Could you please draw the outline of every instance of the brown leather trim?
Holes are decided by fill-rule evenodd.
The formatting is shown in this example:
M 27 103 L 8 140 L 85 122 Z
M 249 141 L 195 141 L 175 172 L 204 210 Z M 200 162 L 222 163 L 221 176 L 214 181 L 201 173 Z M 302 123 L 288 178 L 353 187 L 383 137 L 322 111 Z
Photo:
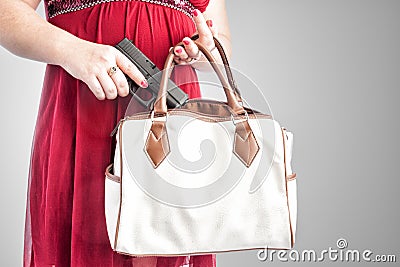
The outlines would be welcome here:
M 234 111 L 230 108 L 226 102 L 216 100 L 208 99 L 201 99 L 197 98 L 188 100 L 184 105 L 178 108 L 173 108 L 168 110 L 168 114 L 180 114 L 181 112 L 201 114 L 203 115 L 219 117 L 229 120 L 231 115 L 235 116 Z M 150 118 L 151 112 L 149 111 L 142 111 L 126 117 L 125 118 L 137 119 Z M 272 116 L 268 114 L 264 114 L 256 110 L 247 107 L 243 107 L 250 117 L 250 115 L 264 116 L 271 117 L 272 119 Z
M 168 116 L 179 115 L 190 116 L 204 121 L 215 122 L 229 121 L 233 119 L 238 120 L 245 118 L 245 115 L 235 115 L 234 111 L 228 106 L 226 102 L 216 101 L 218 100 L 202 99 L 190 99 L 183 107 L 168 110 Z M 265 118 L 272 119 L 272 116 L 268 114 L 264 114 L 258 111 L 250 109 L 251 108 L 244 107 L 250 119 L 261 118 Z M 142 112 L 129 116 L 125 117 L 124 120 L 138 120 L 147 119 L 151 118 L 151 112 L 147 111 Z
M 146 140 L 144 150 L 148 157 L 154 168 L 157 168 L 170 152 L 168 136 L 166 129 L 166 121 L 153 121 Z M 253 161 L 259 150 L 259 146 L 250 126 L 244 115 L 237 117 L 241 117 L 242 121 L 236 124 L 234 139 L 233 150 L 234 154 L 244 163 L 246 167 L 249 167 Z M 192 102 L 199 110 L 199 105 L 202 106 L 201 110 L 205 109 L 210 112 L 216 111 L 225 115 L 232 114 L 224 105 L 215 105 L 215 103 L 206 103 Z M 229 119 L 232 120 L 232 116 L 228 117 L 208 116 L 203 116 L 203 114 L 199 114 L 190 110 L 185 111 L 179 108 L 176 113 L 195 115 L 196 118 L 201 118 L 206 121 L 211 122 L 216 122 L 220 120 L 225 120 Z
M 259 146 L 252 130 L 247 120 L 245 120 L 236 124 L 235 134 L 234 135 L 234 142 L 233 153 L 244 163 L 246 167 L 249 167 L 253 161 L 259 150 Z
M 291 238 L 291 247 L 295 246 L 294 245 L 294 237 L 291 220 L 289 204 L 288 189 L 288 183 L 286 167 L 286 144 L 285 139 L 286 137 L 284 131 L 286 129 L 281 127 L 281 131 L 283 140 L 284 157 L 284 164 L 285 182 L 286 191 L 287 203 L 289 219 L 289 222 Z
M 179 110 L 174 110 L 168 111 L 168 116 L 179 115 L 190 116 L 200 120 L 212 122 L 216 122 L 231 121 L 232 119 L 237 120 L 241 120 L 246 118 L 246 116 L 244 115 L 222 117 L 209 115 L 206 115 L 202 113 L 195 112 L 178 109 Z M 137 120 L 150 119 L 151 117 L 150 113 L 140 113 L 142 114 L 137 114 L 133 116 L 130 116 L 126 117 L 126 120 Z M 250 114 L 248 115 L 249 119 L 263 118 L 267 119 L 271 119 L 273 118 L 269 115 L 263 114 Z
M 144 150 L 154 168 L 157 168 L 170 152 L 170 148 L 166 126 L 166 121 L 153 121 L 146 140 Z
M 189 100 L 183 107 L 178 110 L 181 110 L 195 112 L 195 113 L 208 115 L 211 116 L 229 117 L 229 116 L 233 115 L 233 111 L 231 110 L 229 106 L 213 102 L 195 101 L 191 101 Z
M 165 62 L 163 70 L 162 77 L 160 82 L 160 86 L 158 94 L 153 106 L 153 108 L 155 115 L 162 114 L 166 114 L 168 109 L 167 107 L 166 100 L 167 88 L 168 84 L 168 80 L 172 72 L 174 63 L 174 54 L 173 50 L 171 50 Z
M 119 125 L 119 137 L 118 135 L 119 140 L 120 168 L 120 203 L 119 208 L 117 221 L 116 228 L 114 244 L 114 249 L 116 249 L 117 245 L 119 232 L 120 220 L 122 208 L 122 191 L 123 179 L 122 181 L 123 173 L 123 168 L 122 149 L 122 127 L 125 121 L 123 119 Z
M 213 37 L 215 45 L 221 57 L 225 69 L 229 84 L 234 91 L 237 98 L 239 102 L 243 102 L 241 97 L 240 92 L 233 77 L 232 71 L 226 54 L 222 44 L 215 36 Z M 191 37 L 193 41 L 194 40 L 198 40 L 199 36 L 200 35 L 196 34 Z
M 181 107 L 177 110 L 189 111 L 209 116 L 226 117 L 230 117 L 231 115 L 235 115 L 234 111 L 228 106 L 226 102 L 208 99 L 191 99 L 186 102 L 184 106 Z M 248 114 L 265 115 L 260 112 L 247 107 L 243 107 Z
M 110 164 L 106 169 L 105 174 L 107 179 L 108 179 L 115 182 L 120 183 L 121 181 L 120 177 L 115 175 L 111 173 L 113 169 L 113 164 Z
M 221 83 L 224 89 L 228 105 L 232 108 L 236 115 L 237 114 L 241 114 L 245 113 L 243 108 L 239 103 L 242 99 L 238 99 L 237 95 L 231 87 L 227 82 L 218 65 L 217 62 L 211 52 L 201 43 L 197 41 L 195 41 L 200 50 L 211 64 Z
M 241 97 L 240 92 L 233 77 L 232 70 L 231 70 L 229 62 L 224 49 L 220 41 L 214 36 L 214 41 L 217 48 L 219 52 L 224 65 L 224 66 L 228 80 L 228 81 L 235 93 L 238 99 L 238 101 L 242 102 L 242 98 Z
M 131 254 L 114 250 L 117 253 L 123 255 L 136 257 L 140 257 L 159 256 L 161 257 L 164 256 L 172 257 L 177 256 L 183 256 L 190 255 L 192 256 L 197 255 L 212 254 L 217 253 L 232 252 L 236 252 L 254 250 L 261 250 L 265 249 L 270 250 L 290 250 L 290 248 L 286 248 L 266 247 L 268 248 L 262 247 L 256 247 L 254 248 L 248 248 L 231 250 L 227 250 L 209 251 L 203 251 L 190 253 L 174 254 Z
M 229 84 L 226 80 L 213 55 L 204 45 L 197 41 L 194 41 L 197 45 L 199 49 L 205 56 L 210 63 L 218 77 L 224 89 L 228 105 L 231 107 L 235 114 L 242 114 L 245 112 L 243 108 L 239 103 L 237 96 Z M 158 93 L 157 98 L 154 104 L 154 114 L 167 114 L 166 93 L 167 91 L 168 77 L 173 68 L 173 59 L 175 55 L 173 50 L 171 50 L 168 55 L 164 65 L 164 70 L 162 76 L 160 85 L 160 89 Z M 180 43 L 176 45 L 183 45 Z
M 292 174 L 287 176 L 286 179 L 289 181 L 295 180 L 296 178 L 296 173 L 292 173 Z

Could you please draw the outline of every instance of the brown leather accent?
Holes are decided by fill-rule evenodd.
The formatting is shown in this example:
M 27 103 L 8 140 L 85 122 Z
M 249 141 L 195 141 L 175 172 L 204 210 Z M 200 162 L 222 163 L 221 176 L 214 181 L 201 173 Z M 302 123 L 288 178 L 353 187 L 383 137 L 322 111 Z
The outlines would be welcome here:
M 199 42 L 195 41 L 200 50 L 211 64 L 219 79 L 224 89 L 225 95 L 226 95 L 227 103 L 235 114 L 242 114 L 245 112 L 243 107 L 239 103 L 239 101 L 237 97 L 226 80 L 217 63 L 213 55 Z M 171 50 L 166 60 L 162 77 L 160 87 L 157 98 L 154 104 L 154 115 L 163 115 L 167 113 L 166 94 L 168 78 L 174 64 L 173 62 L 174 54 L 173 50 Z M 182 45 L 180 43 L 176 45 Z
M 173 57 L 174 59 L 174 54 L 173 50 L 171 50 L 165 62 L 159 90 L 157 97 L 154 103 L 154 112 L 155 116 L 159 115 L 160 114 L 166 114 L 167 112 L 167 108 L 166 99 L 168 80 L 172 72 L 172 71 L 174 63 Z
M 251 248 L 233 249 L 229 250 L 207 251 L 198 251 L 190 253 L 174 254 L 130 254 L 125 252 L 121 252 L 114 249 L 115 252 L 122 255 L 135 257 L 139 257 L 160 256 L 165 256 L 169 257 L 178 256 L 185 256 L 189 255 L 194 256 L 199 255 L 210 254 L 219 253 L 232 252 L 236 252 L 254 250 L 265 250 L 263 249 L 270 250 L 291 250 L 287 248 L 271 247 L 253 247 Z
M 283 142 L 284 158 L 283 156 L 284 162 L 284 167 L 285 183 L 286 191 L 287 203 L 289 219 L 290 232 L 291 236 L 291 247 L 295 246 L 294 245 L 294 238 L 292 226 L 291 221 L 289 204 L 288 189 L 288 178 L 287 180 L 288 175 L 286 169 L 286 143 L 285 141 L 286 137 L 284 131 L 287 129 L 282 127 L 281 126 L 281 130 Z
M 226 102 L 216 100 L 206 99 L 189 99 L 183 106 L 178 109 L 176 109 L 177 111 L 181 110 L 190 111 L 203 114 L 208 116 L 225 117 L 230 117 L 231 115 L 235 115 L 232 109 L 228 106 Z M 248 114 L 265 115 L 257 111 L 247 107 L 243 107 Z
M 183 116 L 188 116 L 201 120 L 211 122 L 218 122 L 231 121 L 233 117 L 234 121 L 245 119 L 245 115 L 224 117 L 212 116 L 206 115 L 202 113 L 189 111 L 181 110 L 172 110 L 168 112 L 168 116 L 180 115 Z M 127 120 L 139 120 L 148 119 L 152 116 L 146 113 L 142 113 L 142 114 L 127 117 Z M 273 118 L 269 115 L 263 114 L 250 114 L 248 115 L 249 119 L 271 119 Z
M 230 117 L 233 112 L 230 108 L 229 106 L 220 104 L 215 102 L 197 101 L 191 101 L 189 100 L 185 105 L 180 108 L 180 110 L 186 110 L 194 112 L 203 114 L 208 116 L 225 117 Z
M 153 121 L 145 144 L 145 150 L 148 157 L 154 168 L 157 168 L 159 165 L 166 157 L 170 152 L 170 148 L 166 129 L 166 125 L 165 121 Z
M 165 126 L 165 122 L 153 123 L 147 139 L 145 149 L 151 162 L 155 168 L 165 159 L 166 155 L 170 152 L 168 140 Z M 233 150 L 248 168 L 249 167 L 258 151 L 259 147 L 250 126 L 247 121 L 236 124 L 235 142 Z M 232 110 L 231 115 L 236 116 L 246 114 L 245 109 L 238 102 L 237 96 L 225 79 L 212 53 L 200 43 L 196 41 L 195 42 L 199 49 L 205 56 L 212 66 L 218 77 L 224 89 L 227 101 L 227 105 Z M 155 116 L 166 116 L 168 110 L 166 102 L 166 93 L 168 78 L 173 66 L 173 62 L 174 52 L 171 50 L 166 60 L 162 77 L 160 87 L 153 111 Z M 181 43 L 176 45 L 182 45 Z
M 115 182 L 119 183 L 121 182 L 121 178 L 120 177 L 113 174 L 112 175 L 113 169 L 113 164 L 110 164 L 106 169 L 105 174 L 107 179 L 108 179 Z
M 206 99 L 190 99 L 185 105 L 179 108 L 168 109 L 168 116 L 179 115 L 190 116 L 200 120 L 217 122 L 228 121 L 232 120 L 232 115 L 235 120 L 245 119 L 245 115 L 235 115 L 232 109 L 228 106 L 226 102 L 216 100 Z M 253 110 L 247 107 L 243 107 L 248 114 L 249 119 L 272 119 L 272 116 L 268 114 L 264 114 L 256 110 Z M 125 117 L 124 120 L 138 120 L 147 119 L 151 118 L 151 114 L 147 111 L 139 112 L 133 115 Z
M 118 135 L 119 141 L 119 147 L 120 167 L 120 201 L 118 215 L 116 226 L 115 238 L 114 243 L 114 249 L 116 249 L 117 245 L 118 238 L 119 232 L 120 220 L 122 208 L 122 191 L 123 179 L 122 181 L 123 173 L 123 167 L 122 148 L 122 137 L 123 127 L 122 127 L 125 121 L 126 120 L 122 120 L 119 124 L 119 137 Z
M 292 173 L 291 175 L 287 175 L 286 178 L 288 181 L 291 181 L 296 179 L 296 173 Z
M 195 41 L 200 50 L 211 64 L 219 79 L 224 89 L 227 100 L 228 105 L 232 108 L 236 115 L 237 114 L 242 114 L 245 112 L 244 111 L 243 107 L 239 104 L 239 100 L 231 87 L 227 82 L 220 69 L 212 53 L 199 42 Z
M 247 120 L 240 122 L 236 124 L 234 139 L 234 147 L 233 151 L 243 163 L 244 163 L 246 167 L 249 167 L 253 161 L 259 150 L 259 146 Z
M 221 42 L 215 36 L 213 37 L 215 45 L 220 55 L 225 69 L 229 84 L 234 91 L 237 98 L 239 102 L 242 102 L 242 100 L 240 92 L 233 77 L 229 62 L 224 49 Z M 193 41 L 194 40 L 198 40 L 199 36 L 200 35 L 196 34 L 191 37 Z

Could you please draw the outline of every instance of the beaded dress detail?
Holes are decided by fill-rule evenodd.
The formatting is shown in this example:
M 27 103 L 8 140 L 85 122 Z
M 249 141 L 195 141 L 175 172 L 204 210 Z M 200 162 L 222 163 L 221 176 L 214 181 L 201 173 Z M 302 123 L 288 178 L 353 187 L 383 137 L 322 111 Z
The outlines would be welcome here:
M 160 5 L 178 10 L 191 17 L 191 14 L 195 8 L 190 1 L 184 0 L 48 0 L 47 3 L 48 16 L 51 18 L 57 15 L 66 13 L 80 10 L 85 8 L 92 7 L 98 4 L 117 1 L 140 1 L 154 4 L 158 4 Z

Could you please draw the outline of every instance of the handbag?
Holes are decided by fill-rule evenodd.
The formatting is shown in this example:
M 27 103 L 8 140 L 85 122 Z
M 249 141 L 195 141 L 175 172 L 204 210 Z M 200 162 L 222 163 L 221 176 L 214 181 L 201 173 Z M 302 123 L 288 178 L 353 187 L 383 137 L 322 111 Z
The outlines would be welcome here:
M 105 211 L 107 228 L 110 244 L 113 250 L 122 254 L 134 256 L 167 256 L 196 255 L 254 249 L 289 249 L 293 247 L 295 239 L 297 211 L 296 176 L 291 166 L 293 134 L 268 115 L 244 106 L 222 47 L 219 42 L 214 40 L 223 61 L 227 80 L 211 52 L 198 42 L 194 41 L 212 66 L 220 81 L 227 100 L 191 99 L 181 108 L 168 109 L 166 101 L 168 79 L 173 67 L 173 50 L 167 57 L 156 102 L 151 110 L 124 117 L 117 126 L 115 154 L 112 164 L 105 171 Z

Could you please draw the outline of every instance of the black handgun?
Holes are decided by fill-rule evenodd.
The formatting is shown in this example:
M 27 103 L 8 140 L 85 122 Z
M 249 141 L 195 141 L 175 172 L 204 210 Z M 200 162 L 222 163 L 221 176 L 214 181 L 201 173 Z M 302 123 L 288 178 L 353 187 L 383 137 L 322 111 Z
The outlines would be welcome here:
M 160 86 L 162 75 L 162 73 L 152 61 L 148 58 L 128 39 L 124 38 L 121 42 L 114 46 L 127 57 L 139 70 L 145 77 L 148 82 L 148 87 L 144 89 L 140 87 L 132 80 L 127 76 L 130 92 L 136 100 L 146 108 L 151 110 L 157 97 Z M 167 104 L 169 108 L 175 108 L 184 105 L 188 99 L 188 95 L 177 86 L 173 81 L 169 79 L 167 89 Z M 151 97 L 148 99 L 141 99 L 138 94 L 139 90 L 145 90 L 151 93 Z

